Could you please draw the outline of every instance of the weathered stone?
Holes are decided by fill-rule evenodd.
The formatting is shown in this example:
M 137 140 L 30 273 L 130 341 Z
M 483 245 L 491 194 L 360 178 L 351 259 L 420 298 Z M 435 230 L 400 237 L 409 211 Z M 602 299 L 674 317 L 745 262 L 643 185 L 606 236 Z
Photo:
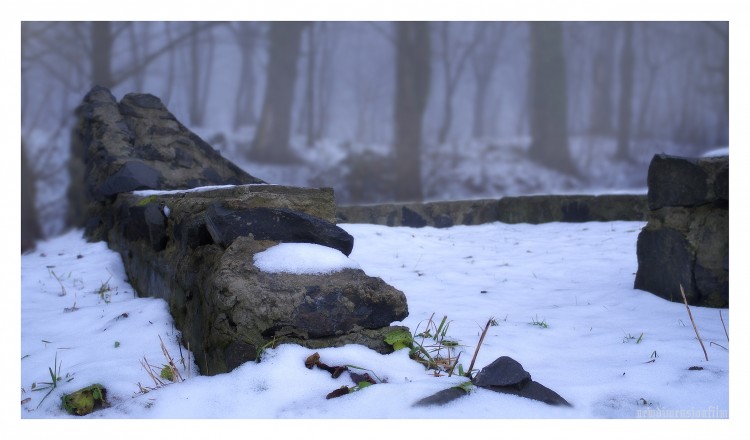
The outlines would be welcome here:
M 129 240 L 144 240 L 148 242 L 156 252 L 165 248 L 167 240 L 167 220 L 163 213 L 162 209 L 156 204 L 151 203 L 143 206 L 131 206 L 120 210 L 120 219 L 119 221 L 123 236 Z
M 414 211 L 405 206 L 402 209 L 402 226 L 418 228 L 422 227 L 427 226 L 427 221 L 420 215 Z
M 506 356 L 502 356 L 494 361 L 479 372 L 473 381 L 476 386 L 497 392 L 516 395 L 527 398 L 540 401 L 552 405 L 572 406 L 567 401 L 554 391 L 535 381 L 531 380 L 531 375 L 524 369 L 520 363 L 511 358 Z
M 679 287 L 683 286 L 689 304 L 713 307 L 728 307 L 729 293 L 728 255 L 729 250 L 728 193 L 728 156 L 696 159 L 656 155 L 649 169 L 649 207 L 648 223 L 639 236 L 637 246 L 638 268 L 634 284 L 635 288 L 651 292 L 670 301 L 683 302 Z
M 439 405 L 440 406 L 444 405 L 462 397 L 467 396 L 468 393 L 463 389 L 459 387 L 451 387 L 421 399 L 413 404 L 414 407 L 423 407 Z
M 690 158 L 658 154 L 652 159 L 648 173 L 648 192 L 649 209 L 654 210 L 664 207 L 691 207 L 722 200 L 728 201 L 729 197 L 728 164 L 728 157 L 724 156 L 705 158 Z
M 159 188 L 162 177 L 159 171 L 141 162 L 135 161 L 129 161 L 124 163 L 120 169 L 112 175 L 106 178 L 98 188 L 98 195 L 105 197 L 110 197 L 119 193 L 128 192 L 137 190 L 152 189 Z
M 648 199 L 649 209 L 654 210 L 664 207 L 677 206 L 691 206 L 704 203 L 708 192 L 707 175 L 699 165 L 697 159 L 658 154 L 652 159 L 648 173 Z
M 651 230 L 647 227 L 638 235 L 637 246 L 638 263 L 639 269 L 636 274 L 634 288 L 649 291 L 665 299 L 672 301 L 683 301 L 678 286 L 682 285 L 689 302 L 695 304 L 699 296 L 693 283 L 692 270 L 694 255 L 694 251 L 684 235 L 673 229 L 667 227 Z
M 475 386 L 485 387 L 494 386 L 522 388 L 531 380 L 531 376 L 527 371 L 523 369 L 522 365 L 513 359 L 507 356 L 502 356 L 483 368 L 475 377 L 474 382 Z
M 344 230 L 333 224 L 301 212 L 297 212 L 283 208 L 250 208 L 238 210 L 227 209 L 218 202 L 209 206 L 205 213 L 207 227 L 215 243 L 228 247 L 237 237 L 251 235 L 257 240 L 270 240 L 280 242 L 311 243 L 330 247 L 338 250 L 348 256 L 353 248 L 353 237 Z
M 531 375 L 515 360 L 506 356 L 502 356 L 483 368 L 471 382 L 477 387 L 505 394 L 511 394 L 543 402 L 550 405 L 573 406 L 557 393 L 541 384 L 531 379 Z M 466 388 L 454 387 L 439 392 L 420 400 L 413 405 L 420 407 L 424 406 L 443 405 L 466 395 Z

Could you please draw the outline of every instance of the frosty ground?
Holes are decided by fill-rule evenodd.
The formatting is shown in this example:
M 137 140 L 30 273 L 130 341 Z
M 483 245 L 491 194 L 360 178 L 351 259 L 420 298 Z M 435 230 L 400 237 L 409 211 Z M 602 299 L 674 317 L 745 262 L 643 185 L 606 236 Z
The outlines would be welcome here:
M 491 224 L 440 229 L 341 224 L 356 239 L 351 257 L 333 265 L 357 265 L 370 275 L 380 277 L 406 294 L 410 315 L 401 323 L 417 333 L 432 315 L 450 321 L 449 335 L 463 346 L 460 361 L 467 368 L 485 322 L 494 317 L 497 325 L 491 326 L 479 352 L 475 368 L 481 368 L 504 354 L 520 362 L 535 380 L 558 392 L 574 406 L 568 409 L 480 389 L 442 407 L 414 408 L 413 402 L 466 380 L 462 377 L 437 376 L 409 358 L 405 349 L 386 356 L 357 345 L 316 350 L 328 365 L 348 364 L 369 369 L 386 382 L 328 401 L 324 396 L 343 385 L 352 386 L 346 375 L 334 380 L 325 371 L 305 369 L 304 359 L 315 351 L 291 344 L 267 350 L 259 363 L 249 362 L 226 374 L 201 377 L 195 364 L 179 365 L 185 381 L 142 392 L 155 387 L 141 361 L 160 366 L 165 362 L 160 345 L 160 336 L 172 357 L 192 360 L 180 339 L 163 300 L 137 297 L 128 283 L 120 257 L 101 243 L 86 243 L 78 230 L 38 244 L 36 251 L 21 257 L 21 418 L 73 418 L 60 409 L 60 396 L 95 382 L 106 386 L 111 406 L 87 418 L 305 418 L 423 419 L 482 418 L 727 418 L 729 407 L 729 344 L 722 320 L 729 329 L 729 310 L 690 307 L 709 357 L 706 362 L 685 307 L 632 288 L 637 265 L 635 246 L 643 222 L 611 222 L 605 223 Z M 49 390 L 32 391 L 50 380 L 49 369 L 58 367 L 63 381 L 42 401 Z

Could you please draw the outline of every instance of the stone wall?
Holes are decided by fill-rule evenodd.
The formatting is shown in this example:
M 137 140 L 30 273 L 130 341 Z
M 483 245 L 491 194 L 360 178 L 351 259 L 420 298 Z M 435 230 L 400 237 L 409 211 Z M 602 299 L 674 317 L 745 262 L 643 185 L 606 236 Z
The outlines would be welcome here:
M 342 267 L 327 273 L 264 272 L 254 264 L 254 256 L 280 243 L 309 243 L 336 254 L 350 255 L 354 238 L 336 225 L 333 189 L 296 188 L 267 184 L 237 168 L 176 120 L 155 95 L 128 94 L 118 103 L 108 90 L 97 86 L 85 97 L 78 111 L 79 122 L 73 135 L 75 152 L 70 167 L 73 184 L 70 201 L 88 240 L 104 240 L 122 256 L 129 280 L 139 295 L 165 299 L 184 342 L 190 348 L 203 375 L 226 372 L 247 361 L 255 360 L 264 348 L 287 342 L 315 348 L 357 343 L 385 353 L 393 350 L 384 340 L 393 323 L 409 316 L 405 295 L 376 277 L 368 277 L 362 270 Z
M 648 222 L 639 235 L 637 245 L 638 267 L 634 286 L 638 289 L 646 290 L 671 301 L 683 302 L 679 287 L 682 284 L 689 304 L 714 307 L 728 307 L 729 301 L 729 160 L 727 156 L 701 159 L 687 158 L 659 154 L 654 156 L 648 170 Z
M 337 221 L 348 223 L 366 223 L 393 226 L 403 226 L 418 227 L 430 226 L 439 228 L 457 225 L 474 225 L 498 221 L 506 223 L 527 223 L 609 221 L 621 220 L 626 221 L 645 221 L 648 209 L 646 196 L 638 195 L 602 195 L 598 196 L 578 195 L 543 195 L 537 196 L 506 197 L 499 199 L 493 199 L 420 203 L 407 203 L 360 206 L 339 206 L 336 211 Z

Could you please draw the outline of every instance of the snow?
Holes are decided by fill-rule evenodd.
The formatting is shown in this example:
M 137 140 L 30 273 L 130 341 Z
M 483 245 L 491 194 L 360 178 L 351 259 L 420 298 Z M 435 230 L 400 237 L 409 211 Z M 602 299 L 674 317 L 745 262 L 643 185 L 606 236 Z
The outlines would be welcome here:
M 729 147 L 721 147 L 723 148 L 719 148 L 712 150 L 703 153 L 702 157 L 728 156 L 729 154 Z
M 186 346 L 182 348 L 165 300 L 137 297 L 128 282 L 120 257 L 103 243 L 87 243 L 77 230 L 39 244 L 37 250 L 21 257 L 21 418 L 75 419 L 60 408 L 60 396 L 96 382 L 106 386 L 111 407 L 85 417 L 97 419 L 220 419 L 444 419 L 717 418 L 727 418 L 729 405 L 729 345 L 721 319 L 729 326 L 729 310 L 690 307 L 710 360 L 705 359 L 683 304 L 669 302 L 632 287 L 637 266 L 635 246 L 642 222 L 611 222 L 607 223 L 493 224 L 436 229 L 350 224 L 339 225 L 355 237 L 354 251 L 330 266 L 358 265 L 371 276 L 378 276 L 406 293 L 410 315 L 401 323 L 414 331 L 422 329 L 431 315 L 449 317 L 449 336 L 461 343 L 461 364 L 467 368 L 483 326 L 491 316 L 495 318 L 479 352 L 475 367 L 481 368 L 503 354 L 518 360 L 535 380 L 553 389 L 574 405 L 568 409 L 481 389 L 442 407 L 413 408 L 413 402 L 465 380 L 457 376 L 436 376 L 409 358 L 406 349 L 385 356 L 359 345 L 313 350 L 290 344 L 267 350 L 259 363 L 249 362 L 226 374 L 201 377 Z M 306 370 L 303 360 L 316 350 L 327 365 L 354 365 L 370 370 L 385 382 L 339 398 L 325 400 L 326 394 L 344 385 L 354 386 L 344 375 L 336 380 L 320 369 Z M 321 258 L 316 246 L 280 245 L 260 255 L 261 263 L 288 270 L 283 260 Z M 141 362 L 160 367 L 165 363 L 160 338 L 186 380 L 141 393 L 141 387 L 156 388 Z M 43 402 L 46 391 L 32 391 L 32 385 L 49 381 L 57 360 L 62 381 Z
M 144 197 L 166 195 L 172 195 L 184 193 L 204 192 L 213 190 L 222 189 L 226 189 L 235 187 L 237 185 L 214 185 L 210 186 L 204 186 L 186 189 L 170 190 L 142 190 L 134 191 L 133 194 L 139 197 Z
M 277 273 L 281 272 L 299 274 L 326 274 L 340 271 L 347 268 L 356 269 L 360 268 L 358 264 L 337 250 L 324 246 L 305 243 L 281 243 L 253 256 L 254 265 L 265 272 Z

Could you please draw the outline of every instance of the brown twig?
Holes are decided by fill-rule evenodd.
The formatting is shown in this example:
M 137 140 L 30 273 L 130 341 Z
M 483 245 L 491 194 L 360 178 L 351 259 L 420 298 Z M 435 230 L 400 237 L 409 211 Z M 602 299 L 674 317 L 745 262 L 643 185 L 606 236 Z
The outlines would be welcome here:
M 473 369 L 474 364 L 480 348 L 491 324 L 494 318 L 491 317 L 488 321 L 482 333 L 476 348 L 467 372 L 466 371 L 467 377 L 471 377 L 471 372 Z
M 723 328 L 727 339 L 728 342 L 729 340 L 728 333 L 722 315 L 721 310 L 719 310 L 720 319 L 722 323 Z
M 708 357 L 707 352 L 700 336 L 696 325 L 689 307 L 684 290 L 680 283 L 680 290 L 690 319 L 697 337 L 704 353 L 706 361 L 709 361 Z

